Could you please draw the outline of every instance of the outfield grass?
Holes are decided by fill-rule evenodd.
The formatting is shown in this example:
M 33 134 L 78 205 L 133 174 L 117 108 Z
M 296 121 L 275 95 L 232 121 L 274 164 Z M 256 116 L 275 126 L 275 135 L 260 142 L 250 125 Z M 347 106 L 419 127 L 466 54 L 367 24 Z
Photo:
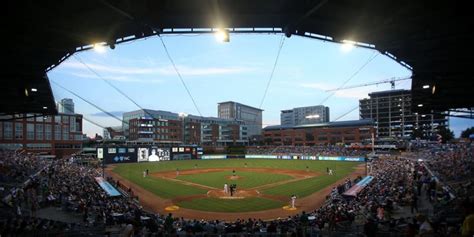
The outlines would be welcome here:
M 215 198 L 207 198 L 195 199 L 191 201 L 187 201 L 179 202 L 178 206 L 185 208 L 205 211 L 224 212 L 243 212 L 258 211 L 277 208 L 280 208 L 286 204 L 282 202 L 263 198 L 251 197 L 252 198 L 240 199 L 236 199 L 232 200 Z
M 225 176 L 231 176 L 233 172 L 229 171 L 222 171 L 218 172 L 212 172 L 199 174 L 185 175 L 181 175 L 177 177 L 177 179 L 200 184 L 217 188 L 223 188 L 224 183 L 232 184 L 236 184 L 238 188 L 251 188 L 260 186 L 266 184 L 292 179 L 292 177 L 288 175 L 271 173 L 262 173 L 243 171 L 239 171 L 235 173 L 241 178 L 237 180 L 228 180 Z
M 264 194 L 278 195 L 289 196 L 293 194 L 297 195 L 298 197 L 302 197 L 307 196 L 324 188 L 334 183 L 338 180 L 350 173 L 342 171 L 344 172 L 339 171 L 339 173 L 335 175 L 330 176 L 325 174 L 323 176 L 311 178 L 303 180 L 288 183 L 268 188 L 262 190 Z
M 306 166 L 312 172 L 319 172 L 321 176 L 279 185 L 261 190 L 265 194 L 288 196 L 295 194 L 301 197 L 307 196 L 324 188 L 354 171 L 355 166 L 361 163 L 355 162 L 321 161 L 293 160 L 252 159 L 229 159 L 225 160 L 194 160 L 123 164 L 116 166 L 112 171 L 162 198 L 173 198 L 183 196 L 206 194 L 208 189 L 187 185 L 175 181 L 149 176 L 143 179 L 143 171 L 148 169 L 150 173 L 166 171 L 176 171 L 177 167 L 181 170 L 192 169 L 197 165 L 197 169 L 220 168 L 264 168 L 306 170 Z M 184 207 L 201 210 L 227 212 L 235 212 L 271 209 L 282 205 L 278 201 L 256 198 L 248 198 L 241 200 L 227 200 L 211 198 L 203 198 L 179 203 Z M 239 188 L 248 188 L 290 179 L 291 177 L 283 174 L 263 173 L 244 171 L 238 171 L 237 175 L 244 177 L 240 180 L 235 181 Z M 232 174 L 228 172 L 212 172 L 193 175 L 179 175 L 178 179 L 213 187 L 221 188 L 226 180 L 224 176 Z M 334 169 L 335 175 L 330 176 L 326 174 L 326 168 Z M 229 184 L 233 182 L 227 180 Z

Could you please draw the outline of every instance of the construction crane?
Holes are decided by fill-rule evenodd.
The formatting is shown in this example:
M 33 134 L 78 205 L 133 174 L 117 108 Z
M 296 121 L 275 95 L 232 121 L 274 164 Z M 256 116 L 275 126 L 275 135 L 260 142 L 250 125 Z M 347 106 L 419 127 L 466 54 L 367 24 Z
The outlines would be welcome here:
M 406 80 L 410 80 L 411 78 L 411 76 L 407 76 L 405 77 L 397 77 L 399 78 L 394 77 L 387 79 L 379 81 L 362 84 L 348 86 L 346 87 L 342 87 L 334 89 L 326 90 L 326 92 L 329 92 L 342 90 L 355 88 L 360 87 L 368 86 L 372 85 L 376 85 L 386 83 L 390 83 L 391 85 L 391 89 L 395 89 L 395 82 L 400 81 Z

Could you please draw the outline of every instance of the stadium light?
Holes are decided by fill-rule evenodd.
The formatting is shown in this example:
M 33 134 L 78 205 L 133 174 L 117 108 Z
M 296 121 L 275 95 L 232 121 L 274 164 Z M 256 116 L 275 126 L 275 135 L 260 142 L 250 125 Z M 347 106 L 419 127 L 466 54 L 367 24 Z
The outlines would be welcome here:
M 220 42 L 229 42 L 230 40 L 230 38 L 229 31 L 225 29 L 222 29 L 218 30 L 215 34 L 216 39 Z
M 101 53 L 105 53 L 106 49 L 102 43 L 95 43 L 93 47 L 96 52 Z
M 354 47 L 355 43 L 356 42 L 348 40 L 344 40 L 342 41 L 341 50 L 346 53 L 351 51 Z

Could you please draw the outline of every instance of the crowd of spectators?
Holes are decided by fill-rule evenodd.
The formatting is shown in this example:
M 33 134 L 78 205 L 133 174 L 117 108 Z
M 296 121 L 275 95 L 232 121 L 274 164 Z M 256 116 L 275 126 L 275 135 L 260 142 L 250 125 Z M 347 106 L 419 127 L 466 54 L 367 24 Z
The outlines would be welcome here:
M 316 156 L 364 156 L 370 152 L 369 150 L 363 150 L 348 148 L 344 146 L 336 145 L 319 145 L 315 146 L 265 146 L 247 147 L 247 154 L 262 155 L 293 155 Z
M 418 204 L 424 191 L 432 202 L 447 205 L 454 205 L 451 196 L 437 185 L 436 180 L 418 160 L 387 157 L 372 160 L 370 166 L 373 179 L 363 190 L 354 197 L 342 195 L 363 177 L 352 180 L 348 179 L 343 183 L 334 187 L 332 192 L 326 197 L 326 202 L 319 208 L 309 213 L 303 212 L 293 216 L 272 221 L 265 221 L 257 219 L 239 220 L 231 222 L 196 220 L 187 220 L 164 213 L 150 213 L 142 209 L 138 202 L 128 195 L 109 197 L 97 184 L 94 178 L 102 175 L 100 167 L 75 162 L 71 159 L 59 159 L 51 161 L 35 160 L 28 155 L 3 153 L 1 160 L 9 160 L 8 155 L 17 160 L 25 159 L 20 166 L 26 168 L 26 174 L 30 174 L 42 167 L 41 171 L 31 178 L 27 186 L 10 190 L 8 203 L 15 214 L 14 218 L 0 220 L 0 235 L 5 236 L 14 236 L 20 233 L 37 230 L 54 231 L 61 228 L 71 230 L 85 227 L 90 228 L 98 228 L 115 227 L 132 236 L 167 235 L 171 234 L 184 235 L 195 233 L 220 234 L 239 233 L 277 233 L 282 235 L 301 236 L 308 234 L 315 236 L 326 231 L 356 231 L 363 232 L 368 236 L 376 236 L 384 231 L 401 233 L 411 236 L 418 234 L 425 236 L 435 233 L 442 235 L 459 232 L 459 220 L 447 225 L 432 223 L 447 223 L 446 219 L 436 219 L 421 215 L 416 218 L 393 218 L 393 212 L 408 207 L 414 214 L 419 212 Z M 468 168 L 454 159 L 467 159 L 472 163 L 472 150 L 456 147 L 452 149 L 438 151 L 428 163 L 432 169 L 443 177 L 452 177 L 439 170 L 446 169 L 459 169 L 463 177 L 472 177 L 471 163 Z M 354 155 L 354 151 L 334 146 L 326 147 L 262 148 L 261 154 L 304 153 L 305 149 L 311 149 L 312 155 Z M 82 222 L 75 225 L 45 220 L 35 217 L 37 208 L 55 206 L 63 210 L 82 215 Z M 110 183 L 118 185 L 124 194 L 132 192 L 109 178 Z M 465 196 L 470 195 L 468 190 Z
M 474 166 L 474 147 L 465 144 L 463 145 L 447 145 L 439 146 L 434 148 L 428 149 L 424 153 L 424 159 L 432 171 L 441 179 L 446 182 L 455 182 L 460 181 L 469 180 L 474 178 L 473 174 Z
M 17 152 L 9 150 L 0 150 L 0 183 L 21 183 L 25 181 L 32 175 L 40 170 L 47 165 L 49 161 L 45 160 L 39 160 L 33 155 L 17 153 Z

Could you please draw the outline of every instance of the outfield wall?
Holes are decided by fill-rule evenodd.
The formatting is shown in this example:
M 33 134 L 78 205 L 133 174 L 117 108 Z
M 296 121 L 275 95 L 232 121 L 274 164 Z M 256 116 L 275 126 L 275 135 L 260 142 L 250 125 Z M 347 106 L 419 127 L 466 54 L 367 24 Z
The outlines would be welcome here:
M 107 164 L 127 163 L 148 162 L 153 162 L 173 160 L 181 160 L 200 159 L 202 154 L 202 148 L 195 146 L 181 146 L 163 147 L 139 145 L 140 146 L 115 146 L 97 147 L 97 158 L 104 161 Z
M 297 160 L 316 160 L 339 161 L 363 162 L 364 162 L 366 158 L 362 157 L 356 157 L 334 156 L 311 156 L 289 155 L 241 155 L 238 157 L 235 155 L 229 155 L 221 154 L 219 155 L 203 155 L 202 154 L 201 159 L 227 159 L 236 158 L 259 159 L 274 159 Z

